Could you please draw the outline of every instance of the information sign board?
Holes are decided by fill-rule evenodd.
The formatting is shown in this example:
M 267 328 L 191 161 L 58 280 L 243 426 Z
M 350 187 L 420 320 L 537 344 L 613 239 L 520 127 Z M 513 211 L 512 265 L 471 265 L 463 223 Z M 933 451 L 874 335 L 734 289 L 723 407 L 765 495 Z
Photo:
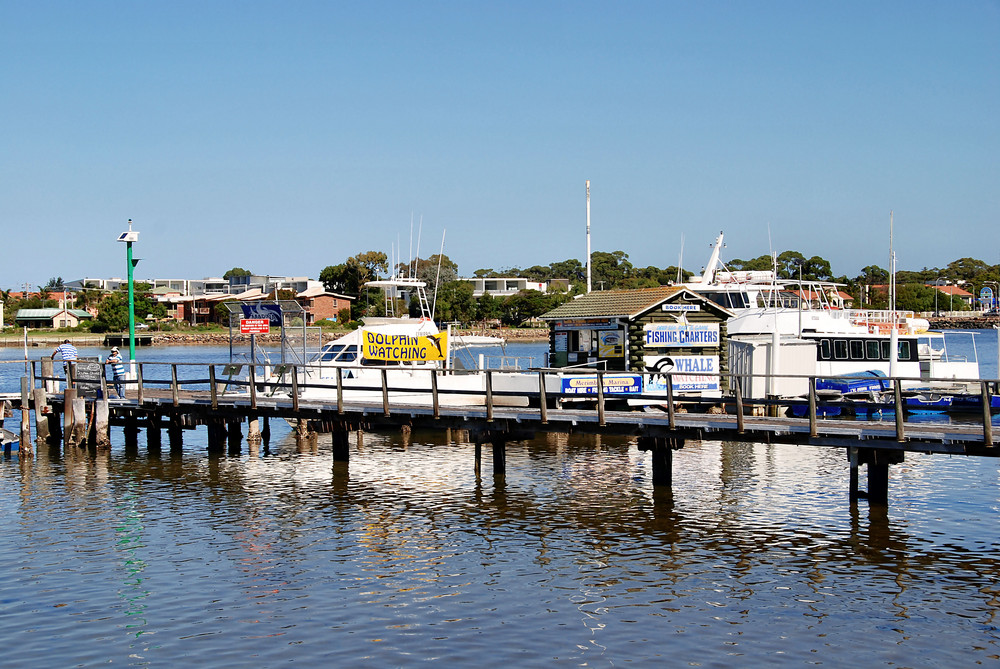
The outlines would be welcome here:
M 269 320 L 270 324 L 280 327 L 282 325 L 281 306 L 277 304 L 265 304 L 249 302 L 240 305 L 244 319 L 252 319 L 265 318 Z
M 269 334 L 270 322 L 268 318 L 242 318 L 240 321 L 240 334 Z
M 602 375 L 604 394 L 610 395 L 639 394 L 642 389 L 642 380 L 639 375 L 627 374 Z M 568 375 L 561 379 L 561 389 L 563 394 L 576 394 L 597 395 L 597 375 Z

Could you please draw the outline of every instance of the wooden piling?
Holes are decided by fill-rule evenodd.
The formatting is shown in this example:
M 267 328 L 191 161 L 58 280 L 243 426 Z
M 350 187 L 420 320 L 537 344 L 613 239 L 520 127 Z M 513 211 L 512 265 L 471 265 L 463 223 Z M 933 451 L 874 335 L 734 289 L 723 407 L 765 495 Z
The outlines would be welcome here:
M 651 452 L 652 482 L 653 486 L 672 487 L 672 450 L 683 445 L 683 440 L 676 440 L 663 437 L 639 437 L 638 442 L 639 451 L 647 451 Z
M 36 436 L 38 442 L 46 442 L 50 440 L 50 434 L 48 418 L 48 414 L 49 408 L 47 402 L 46 392 L 44 387 L 39 387 L 32 390 L 34 409 L 35 414 Z
M 247 443 L 260 444 L 262 440 L 262 435 L 260 429 L 260 421 L 259 417 L 253 416 L 249 418 L 248 425 Z
M 72 433 L 67 443 L 77 446 L 84 446 L 87 438 L 87 404 L 85 399 L 80 397 L 74 397 L 72 404 L 73 408 L 72 425 Z
M 30 438 L 30 406 L 29 379 L 26 377 L 21 377 L 21 407 L 20 438 L 20 447 L 22 456 L 29 456 L 33 453 Z
M 207 429 L 207 449 L 209 453 L 220 453 L 224 450 L 224 446 L 226 438 L 226 430 L 223 418 L 213 417 L 208 420 L 206 427 Z
M 241 454 L 243 436 L 241 427 L 242 423 L 239 419 L 231 419 L 227 421 L 228 443 L 228 454 L 232 456 L 237 456 Z
M 981 399 L 983 410 L 982 418 L 983 420 L 983 435 L 984 443 L 988 448 L 994 445 L 993 441 L 992 426 L 991 400 L 989 385 L 989 381 L 981 381 Z
M 849 488 L 849 500 L 853 502 L 859 498 L 859 466 L 858 449 L 853 447 L 848 449 L 848 455 L 850 471 Z
M 95 444 L 98 451 L 104 451 L 109 450 L 111 446 L 109 426 L 110 426 L 110 410 L 106 394 L 104 397 L 97 400 L 95 404 L 94 422 Z
M 61 427 L 64 444 L 69 445 L 72 438 L 73 420 L 73 411 L 74 407 L 73 402 L 76 396 L 76 389 L 67 387 L 63 393 L 63 409 L 62 420 L 63 422 Z
M 501 437 L 495 437 L 491 439 L 493 463 L 493 472 L 494 476 L 505 476 L 506 470 L 506 440 Z
M 334 462 L 349 462 L 349 431 L 345 426 L 341 425 L 336 427 L 331 431 L 332 439 L 332 458 Z
M 888 493 L 889 465 L 903 463 L 905 455 L 903 451 L 874 448 L 859 448 L 857 455 L 859 464 L 866 464 L 868 469 L 868 488 L 867 497 L 871 505 L 886 505 L 888 501 Z
M 40 367 L 42 380 L 43 383 L 42 388 L 48 393 L 53 393 L 58 392 L 58 383 L 54 378 L 54 363 L 52 359 L 48 358 L 42 358 Z
M 270 439 L 270 417 L 265 415 L 263 419 L 263 427 L 261 431 L 261 436 L 262 440 L 265 445 L 269 443 Z
M 146 434 L 147 448 L 150 453 L 157 453 L 161 452 L 162 446 L 161 419 L 160 414 L 154 412 L 149 415 Z
M 183 441 L 182 435 L 183 431 L 182 417 L 179 415 L 172 415 L 169 420 L 167 428 L 169 444 L 171 453 L 178 453 L 182 451 Z
M 125 417 L 123 430 L 124 436 L 124 441 L 126 452 L 131 455 L 135 455 L 138 444 L 138 439 L 139 429 L 137 420 L 135 416 L 131 415 Z

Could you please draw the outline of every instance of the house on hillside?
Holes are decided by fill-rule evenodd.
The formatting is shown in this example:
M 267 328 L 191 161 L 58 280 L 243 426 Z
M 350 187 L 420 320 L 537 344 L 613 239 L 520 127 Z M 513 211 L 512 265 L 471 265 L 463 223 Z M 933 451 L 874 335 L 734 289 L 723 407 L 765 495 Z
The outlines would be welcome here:
M 22 327 L 35 328 L 50 328 L 77 327 L 82 321 L 93 320 L 93 315 L 86 310 L 76 309 L 42 308 L 40 309 L 19 309 L 15 317 L 15 324 Z

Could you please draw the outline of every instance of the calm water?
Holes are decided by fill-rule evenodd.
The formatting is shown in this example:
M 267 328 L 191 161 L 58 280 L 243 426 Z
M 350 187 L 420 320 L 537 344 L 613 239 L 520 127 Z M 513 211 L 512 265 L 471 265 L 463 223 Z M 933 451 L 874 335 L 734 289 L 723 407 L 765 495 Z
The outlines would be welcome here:
M 819 448 L 707 442 L 690 444 L 675 454 L 673 491 L 652 491 L 649 460 L 630 440 L 553 436 L 508 445 L 507 477 L 493 478 L 488 446 L 478 475 L 472 446 L 431 433 L 364 435 L 348 466 L 333 466 L 328 435 L 314 446 L 296 444 L 288 430 L 275 422 L 269 451 L 209 457 L 204 431 L 186 432 L 183 453 L 128 451 L 117 429 L 109 456 L 41 448 L 33 460 L 0 460 L 0 559 L 6 567 L 0 603 L 5 641 L 1 666 L 93 666 L 172 666 L 186 660 L 207 667 L 304 665 L 371 666 L 646 666 L 861 665 L 944 667 L 996 664 L 1000 656 L 1000 476 L 996 460 L 914 455 L 891 469 L 889 509 L 849 505 L 845 454 Z M 175 347 L 140 350 L 144 359 L 217 359 L 229 350 Z M 4 365 L 1 390 L 13 390 L 20 370 Z

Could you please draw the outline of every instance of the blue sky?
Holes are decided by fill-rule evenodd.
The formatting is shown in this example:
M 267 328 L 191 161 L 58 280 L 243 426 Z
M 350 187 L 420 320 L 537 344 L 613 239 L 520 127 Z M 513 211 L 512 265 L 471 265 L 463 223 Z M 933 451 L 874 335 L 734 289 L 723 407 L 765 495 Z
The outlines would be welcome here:
M 830 260 L 837 274 L 855 275 L 866 265 L 888 266 L 889 210 L 895 211 L 895 244 L 900 270 L 940 266 L 964 256 L 1000 264 L 1000 4 L 994 0 L 846 2 L 69 2 L 0 1 L 0 215 L 3 231 L 0 288 L 63 278 L 125 276 L 124 247 L 114 241 L 130 217 L 140 234 L 137 276 L 201 278 L 238 266 L 260 273 L 317 277 L 321 269 L 367 249 L 410 253 L 410 220 L 423 221 L 419 255 L 436 253 L 446 229 L 445 251 L 467 275 L 476 269 L 542 264 L 585 256 L 585 180 L 591 180 L 593 249 L 626 252 L 635 266 L 673 266 L 684 242 L 684 267 L 699 271 L 719 230 L 727 234 L 726 260 L 791 249 Z

